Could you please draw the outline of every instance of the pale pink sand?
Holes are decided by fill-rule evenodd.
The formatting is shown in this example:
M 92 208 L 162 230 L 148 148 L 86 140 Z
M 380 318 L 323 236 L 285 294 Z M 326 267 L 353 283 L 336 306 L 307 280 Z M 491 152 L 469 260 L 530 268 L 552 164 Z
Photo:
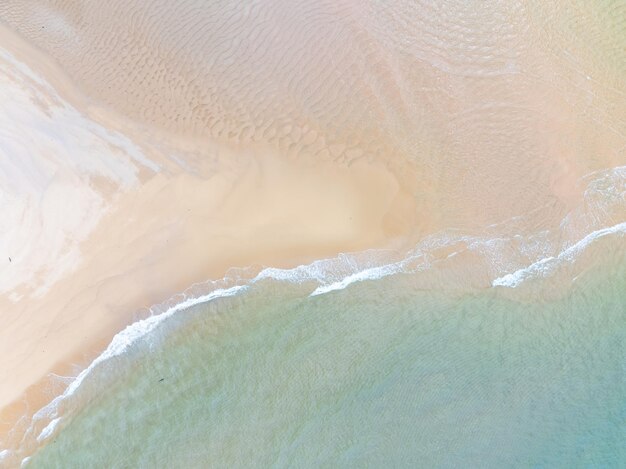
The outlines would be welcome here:
M 124 1 L 4 0 L 0 4 L 0 176 L 3 218 L 0 222 L 0 310 L 3 327 L 0 331 L 0 432 L 5 433 L 21 415 L 31 413 L 60 390 L 38 385 L 49 373 L 74 374 L 101 350 L 113 334 L 152 304 L 163 301 L 194 283 L 221 277 L 229 267 L 256 264 L 288 266 L 345 251 L 406 244 L 445 228 L 481 229 L 523 215 L 525 226 L 515 225 L 521 234 L 552 228 L 582 200 L 581 176 L 592 171 L 626 163 L 626 94 L 623 31 L 606 30 L 603 15 L 619 14 L 591 3 L 580 5 L 508 2 L 480 5 L 464 2 L 324 2 L 274 1 L 252 8 L 191 0 Z

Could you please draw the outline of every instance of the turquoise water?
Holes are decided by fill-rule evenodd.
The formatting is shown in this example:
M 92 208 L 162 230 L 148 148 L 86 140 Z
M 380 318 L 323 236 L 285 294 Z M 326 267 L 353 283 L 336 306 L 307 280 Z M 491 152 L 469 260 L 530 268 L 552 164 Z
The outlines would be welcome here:
M 532 287 L 468 289 L 464 292 L 422 288 L 416 274 L 397 273 L 383 278 L 355 283 L 344 289 L 317 296 L 308 296 L 315 285 L 265 279 L 234 296 L 215 299 L 172 316 L 122 355 L 113 358 L 83 383 L 80 409 L 69 412 L 60 429 L 30 460 L 29 468 L 338 467 L 624 467 L 626 463 L 626 383 L 624 376 L 626 357 L 626 261 L 622 242 L 605 241 L 595 248 L 609 255 L 597 256 L 590 269 L 570 273 L 558 292 L 546 277 Z

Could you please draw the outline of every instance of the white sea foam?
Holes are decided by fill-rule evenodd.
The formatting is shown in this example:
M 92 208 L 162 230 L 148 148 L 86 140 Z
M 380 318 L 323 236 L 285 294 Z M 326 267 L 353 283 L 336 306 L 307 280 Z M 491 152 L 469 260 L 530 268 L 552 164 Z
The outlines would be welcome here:
M 513 288 L 518 286 L 527 279 L 539 277 L 545 277 L 551 274 L 564 261 L 571 262 L 577 257 L 590 245 L 596 240 L 611 234 L 626 234 L 626 222 L 610 227 L 594 231 L 560 253 L 555 257 L 553 256 L 539 260 L 528 266 L 506 275 L 496 278 L 491 285 Z
M 76 393 L 90 374 L 100 365 L 114 357 L 122 355 L 166 320 L 182 310 L 220 298 L 233 296 L 243 292 L 255 284 L 267 280 L 301 284 L 312 283 L 310 297 L 344 289 L 357 282 L 378 279 L 400 273 L 410 273 L 427 270 L 437 263 L 454 262 L 460 252 L 469 251 L 479 255 L 495 279 L 490 282 L 493 287 L 516 287 L 529 278 L 550 276 L 560 265 L 572 262 L 589 246 L 599 239 L 611 235 L 625 235 L 626 221 L 605 228 L 596 229 L 576 240 L 567 239 L 557 243 L 544 231 L 527 236 L 479 236 L 451 230 L 428 237 L 404 255 L 391 250 L 373 250 L 352 254 L 341 254 L 334 258 L 319 260 L 290 269 L 264 268 L 255 275 L 248 269 L 234 270 L 221 281 L 194 285 L 174 303 L 152 308 L 153 315 L 132 324 L 116 335 L 105 351 L 101 354 L 69 384 L 65 391 L 33 416 L 30 428 L 25 434 L 23 441 L 32 437 L 39 443 L 44 442 L 61 429 L 63 420 L 59 410 L 61 403 Z M 619 216 L 619 205 L 623 203 L 623 186 L 626 174 L 620 167 L 611 171 L 605 171 L 591 181 L 588 192 L 594 196 L 601 190 L 610 194 Z M 585 210 L 571 212 L 562 223 L 574 225 L 581 219 L 591 218 Z M 614 209 L 609 205 L 601 207 L 600 216 L 593 218 L 593 226 L 605 219 L 612 220 Z M 11 451 L 0 451 L 0 462 L 11 457 Z M 454 251 L 437 254 L 437 249 L 446 248 L 448 252 L 452 246 Z M 200 289 L 210 293 L 193 294 Z M 599 204 L 590 204 L 591 209 L 597 209 Z M 36 438 L 34 432 L 43 426 Z M 528 259 L 531 263 L 524 265 L 523 259 Z
M 107 348 L 85 369 L 72 381 L 62 394 L 34 414 L 30 430 L 26 432 L 24 439 L 28 438 L 34 429 L 35 423 L 51 419 L 36 437 L 36 442 L 41 443 L 50 438 L 57 430 L 62 420 L 58 412 L 61 403 L 75 394 L 90 374 L 101 364 L 114 357 L 124 354 L 137 342 L 151 333 L 164 321 L 178 312 L 196 305 L 207 303 L 215 299 L 233 296 L 244 291 L 257 282 L 270 279 L 292 283 L 301 283 L 314 280 L 327 286 L 321 286 L 315 295 L 342 288 L 356 281 L 378 278 L 399 271 L 402 263 L 395 263 L 357 271 L 365 261 L 358 262 L 356 255 L 341 254 L 338 258 L 319 260 L 307 265 L 301 265 L 291 269 L 265 268 L 245 284 L 216 289 L 206 294 L 195 297 L 188 297 L 170 307 L 163 312 L 135 322 L 116 334 Z M 373 257 L 389 251 L 372 251 Z M 329 278 L 343 278 L 338 282 L 329 282 Z M 0 453 L 0 461 L 10 453 Z
M 41 442 L 50 436 L 60 421 L 60 420 L 59 416 L 50 421 L 47 426 L 43 429 L 37 438 L 37 442 Z
M 101 362 L 124 353 L 137 341 L 151 332 L 161 323 L 166 319 L 179 311 L 186 309 L 199 304 L 205 303 L 217 298 L 232 296 L 247 288 L 247 286 L 235 286 L 225 289 L 219 289 L 202 296 L 195 298 L 189 298 L 177 304 L 161 314 L 149 317 L 136 322 L 128 326 L 119 333 L 115 335 L 111 343 L 101 355 L 68 386 L 67 391 L 70 394 L 76 391 L 92 367 L 96 366 Z
M 409 273 L 427 269 L 431 264 L 428 251 L 461 241 L 470 249 L 479 251 L 493 249 L 494 245 L 493 240 L 461 235 L 452 236 L 448 233 L 438 239 L 432 237 L 426 240 L 399 261 L 381 263 L 380 260 L 390 255 L 391 251 L 370 251 L 368 256 L 342 254 L 335 258 L 319 260 L 307 265 L 303 265 L 290 269 L 266 268 L 245 283 L 213 290 L 209 293 L 195 297 L 186 297 L 181 301 L 169 307 L 163 312 L 138 321 L 130 325 L 116 335 L 105 351 L 101 354 L 71 382 L 62 395 L 57 397 L 33 416 L 30 433 L 36 422 L 50 420 L 35 439 L 40 443 L 48 439 L 58 431 L 62 419 L 58 412 L 60 404 L 77 392 L 87 377 L 101 364 L 112 358 L 126 353 L 132 346 L 155 330 L 164 321 L 182 310 L 220 298 L 233 296 L 243 292 L 253 285 L 263 280 L 274 280 L 291 283 L 316 282 L 317 286 L 309 295 L 316 296 L 346 288 L 353 283 L 378 279 L 399 273 Z M 539 260 L 529 266 L 499 277 L 492 282 L 494 286 L 516 286 L 533 275 L 548 275 L 554 265 L 562 261 L 570 261 L 597 239 L 610 234 L 626 233 L 626 222 L 608 228 L 594 231 L 573 245 L 562 251 L 559 255 Z M 5 451 L 0 454 L 0 459 L 9 457 L 9 452 Z M 235 277 L 228 281 L 246 281 Z M 448 254 L 443 260 L 449 259 L 454 256 Z M 497 246 L 502 245 L 502 240 L 498 240 Z
M 61 420 L 57 413 L 58 407 L 61 402 L 71 396 L 76 392 L 87 377 L 98 365 L 107 360 L 124 353 L 136 342 L 151 332 L 163 321 L 177 312 L 199 304 L 205 303 L 217 298 L 233 296 L 247 288 L 247 286 L 238 285 L 225 289 L 219 289 L 195 298 L 188 298 L 172 307 L 163 313 L 136 322 L 128 326 L 115 336 L 105 351 L 101 354 L 84 370 L 75 378 L 62 394 L 36 413 L 33 417 L 33 422 L 45 418 L 53 418 L 37 437 L 37 441 L 41 443 L 52 435 Z
M 406 263 L 402 261 L 365 269 L 346 276 L 340 280 L 332 283 L 325 283 L 316 288 L 309 296 L 315 296 L 343 289 L 354 283 L 369 280 L 376 280 L 405 271 Z

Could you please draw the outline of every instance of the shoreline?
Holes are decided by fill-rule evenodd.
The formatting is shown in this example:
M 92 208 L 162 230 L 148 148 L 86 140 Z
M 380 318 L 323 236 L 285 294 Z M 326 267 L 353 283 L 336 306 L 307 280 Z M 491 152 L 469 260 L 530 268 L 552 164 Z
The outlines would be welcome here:
M 159 304 L 196 282 L 219 278 L 236 265 L 270 265 L 283 268 L 292 267 L 343 252 L 388 246 L 389 240 L 379 235 L 373 239 L 350 239 L 351 229 L 349 225 L 343 239 L 328 239 L 323 231 L 317 235 L 305 237 L 298 234 L 287 236 L 283 245 L 267 236 L 260 240 L 253 236 L 254 227 L 249 227 L 250 237 L 246 239 L 231 240 L 220 233 L 214 235 L 217 242 L 212 251 L 194 259 L 194 249 L 200 242 L 198 234 L 178 243 L 185 250 L 165 255 L 158 270 L 153 270 L 152 252 L 168 249 L 169 239 L 145 237 L 138 240 L 143 245 L 143 252 L 136 242 L 117 250 L 119 254 L 112 256 L 100 245 L 111 235 L 110 226 L 117 225 L 125 210 L 121 207 L 102 218 L 99 226 L 81 247 L 84 259 L 89 260 L 89 251 L 96 254 L 95 262 L 66 275 L 50 288 L 49 292 L 20 311 L 20 329 L 26 333 L 40 331 L 39 335 L 31 336 L 30 342 L 31 354 L 18 365 L 23 373 L 21 380 L 23 388 L 13 379 L 15 394 L 0 403 L 0 435 L 4 434 L 23 413 L 22 397 L 26 394 L 28 407 L 33 410 L 50 398 L 39 386 L 50 373 L 65 375 L 77 365 L 81 368 L 95 358 L 118 331 L 136 319 L 137 314 L 149 305 Z M 107 268 L 116 262 L 124 263 L 129 253 L 128 249 L 132 250 L 131 261 L 112 278 L 105 274 L 116 270 Z M 186 229 L 169 231 L 172 237 L 186 237 L 185 231 L 197 229 L 192 220 L 188 222 L 190 226 Z M 62 325 L 51 342 L 44 333 L 56 324 Z M 4 348 L 16 348 L 9 337 L 3 338 Z M 99 298 L 115 299 L 116 304 L 98 304 Z M 190 268 L 178 274 L 170 273 L 177 269 L 185 270 L 184 263 Z M 312 230 L 316 226 L 303 224 L 302 229 Z M 332 222 L 325 222 L 325 226 L 337 226 Z M 66 295 L 73 290 L 68 303 Z M 290 245 L 289 238 L 298 240 Z M 42 318 L 45 309 L 51 311 Z M 236 245 L 242 246 L 237 253 Z
M 587 56 L 585 36 L 572 40 L 556 25 L 537 24 L 512 10 L 486 9 L 488 23 L 454 10 L 436 29 L 444 31 L 460 19 L 477 43 L 466 44 L 453 34 L 436 47 L 421 21 L 404 33 L 369 17 L 345 15 L 332 9 L 303 28 L 294 28 L 290 42 L 277 37 L 266 43 L 229 26 L 182 29 L 185 18 L 158 8 L 117 2 L 119 16 L 99 17 L 111 7 L 60 4 L 47 10 L 10 0 L 0 11 L 0 103 L 0 201 L 6 209 L 0 224 L 0 310 L 5 325 L 0 340 L 0 466 L 4 440 L 12 444 L 32 416 L 64 391 L 68 382 L 89 368 L 124 329 L 151 315 L 152 307 L 168 304 L 194 285 L 221 280 L 237 267 L 288 269 L 347 254 L 389 249 L 389 261 L 318 286 L 311 295 L 324 294 L 389 271 L 445 265 L 445 270 L 417 275 L 420 288 L 438 289 L 445 277 L 453 293 L 468 288 L 495 288 L 499 294 L 531 279 L 551 276 L 549 298 L 575 282 L 563 275 L 592 263 L 586 247 L 607 235 L 624 237 L 625 115 L 619 106 L 621 62 Z M 266 24 L 253 14 L 242 30 L 262 34 L 290 30 L 272 11 Z M 225 12 L 217 5 L 197 10 L 198 19 L 222 20 Z M 585 251 L 575 269 L 560 265 Z M 297 41 L 316 47 L 292 54 Z M 126 24 L 130 18 L 156 18 L 145 23 Z M 418 248 L 430 240 L 426 255 Z M 347 34 L 328 34 L 343 27 Z
M 150 313 L 135 320 L 117 332 L 86 366 L 82 367 L 78 375 L 70 379 L 66 387 L 53 398 L 48 398 L 36 411 L 26 418 L 27 427 L 16 429 L 19 435 L 24 434 L 26 438 L 26 447 L 13 444 L 7 446 L 8 456 L 24 456 L 23 451 L 30 455 L 32 449 L 45 445 L 55 433 L 64 416 L 58 412 L 60 403 L 72 396 L 98 365 L 125 353 L 138 341 L 154 332 L 177 314 L 211 301 L 242 294 L 257 283 L 265 280 L 298 284 L 311 283 L 310 297 L 342 290 L 354 283 L 371 280 L 376 280 L 399 274 L 415 274 L 422 270 L 419 263 L 414 266 L 415 254 L 400 255 L 386 250 L 370 249 L 364 252 L 343 253 L 339 256 L 321 259 L 292 268 L 254 267 L 230 270 L 222 279 L 203 282 L 192 286 L 162 303 L 149 308 Z M 598 262 L 590 262 L 590 247 L 594 250 L 597 242 L 604 243 L 603 238 L 608 235 L 612 242 L 622 242 L 626 237 L 626 222 L 589 233 L 572 246 L 559 253 L 555 260 L 559 264 L 548 270 L 547 276 L 559 277 L 558 268 L 573 269 L 578 272 L 576 278 Z M 496 289 L 494 294 L 522 302 L 533 298 L 532 275 L 514 284 L 497 283 L 498 278 L 489 285 L 470 285 L 468 291 Z M 532 271 L 542 260 L 519 269 Z M 437 270 L 433 264 L 425 270 L 433 273 Z M 526 283 L 530 284 L 530 290 L 517 288 Z M 55 379 L 48 375 L 45 379 L 49 385 Z M 447 262 L 452 256 L 442 256 L 440 261 Z M 347 269 L 342 273 L 335 272 L 338 266 Z M 560 295 L 551 290 L 551 295 L 558 299 Z M 553 289 L 548 282 L 542 289 Z M 20 453 L 12 453 L 18 446 Z M 36 386 L 43 387 L 46 383 L 42 382 Z M 518 275 L 517 271 L 506 275 Z M 5 456 L 0 452 L 0 460 Z M 568 287 L 562 293 L 569 291 Z
M 20 269 L 25 280 L 0 295 L 0 304 L 7 327 L 0 336 L 0 350 L 5 358 L 0 373 L 4 383 L 12 383 L 0 390 L 0 439 L 4 439 L 23 414 L 36 411 L 50 396 L 46 378 L 50 374 L 71 375 L 74 368 L 89 364 L 121 329 L 135 320 L 139 311 L 162 302 L 195 283 L 220 277 L 233 266 L 260 265 L 291 267 L 343 252 L 394 246 L 412 230 L 414 208 L 411 199 L 384 164 L 359 160 L 350 164 L 283 157 L 273 147 L 260 144 L 241 148 L 204 141 L 204 153 L 214 156 L 206 162 L 184 158 L 201 142 L 189 141 L 189 148 L 181 147 L 179 155 L 151 140 L 151 133 L 142 128 L 118 133 L 128 122 L 121 116 L 113 127 L 116 115 L 102 108 L 79 109 L 75 106 L 90 105 L 76 93 L 70 102 L 64 100 L 72 91 L 70 83 L 57 95 L 54 87 L 26 91 L 48 106 L 20 107 L 44 126 L 56 122 L 53 112 L 79 113 L 61 131 L 84 132 L 90 146 L 99 145 L 105 155 L 108 144 L 115 153 L 121 169 L 135 174 L 128 184 L 119 175 L 119 169 L 80 171 L 93 161 L 92 150 L 53 147 L 43 150 L 57 153 L 48 181 L 41 185 L 31 184 L 46 199 L 55 219 L 64 221 L 70 201 L 78 229 L 82 218 L 88 214 L 95 220 L 92 227 L 58 241 L 57 228 L 46 238 L 37 238 L 30 245 L 31 264 L 15 254 L 7 269 Z M 146 166 L 142 166 L 119 146 L 119 134 L 137 147 Z M 73 174 L 64 175 L 65 156 L 58 151 L 71 151 L 78 169 Z M 34 165 L 49 171 L 50 160 L 37 152 L 33 157 Z M 13 226 L 18 239 L 27 228 L 17 220 Z M 82 187 L 69 195 L 49 188 Z M 31 178 L 34 171 L 17 163 L 23 177 Z M 21 62 L 19 42 L 14 42 L 11 52 Z M 18 73 L 9 85 L 19 87 L 23 76 Z M 59 71 L 50 61 L 47 71 L 53 75 Z M 42 80 L 50 85 L 56 81 L 34 72 Z M 69 263 L 61 256 L 70 251 L 74 253 Z M 96 213 L 83 202 L 92 199 Z M 24 210 L 32 210 L 31 202 L 24 201 Z M 25 45 L 21 53 L 36 53 Z M 58 247 L 53 252 L 48 243 L 54 241 Z M 0 39 L 6 39 L 9 33 L 5 30 Z M 110 135 L 100 128 L 113 129 Z M 93 120 L 94 111 L 101 119 Z

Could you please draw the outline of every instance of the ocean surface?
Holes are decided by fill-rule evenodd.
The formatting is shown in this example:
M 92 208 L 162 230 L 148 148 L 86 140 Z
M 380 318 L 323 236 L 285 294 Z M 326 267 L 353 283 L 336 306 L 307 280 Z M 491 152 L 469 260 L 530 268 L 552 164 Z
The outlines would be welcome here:
M 391 263 L 391 253 L 372 251 L 330 259 L 289 270 L 234 271 L 224 281 L 196 286 L 117 335 L 107 350 L 69 386 L 65 393 L 36 415 L 28 436 L 34 454 L 23 461 L 33 468 L 272 467 L 623 467 L 626 463 L 626 379 L 626 223 L 593 231 L 558 253 L 484 284 L 482 276 L 490 269 L 455 260 L 478 248 L 466 240 L 463 250 L 437 258 L 436 242 L 425 243 Z
M 419 2 L 288 1 L 240 3 L 174 0 L 90 2 L 1 0 L 0 21 L 39 51 L 16 47 L 16 54 L 0 51 L 0 136 L 5 164 L 0 171 L 4 218 L 1 236 L 12 269 L 0 272 L 0 285 L 9 295 L 16 343 L 37 346 L 16 348 L 8 376 L 26 359 L 39 366 L 45 359 L 42 345 L 80 336 L 62 329 L 78 317 L 90 324 L 86 298 L 93 297 L 93 324 L 128 320 L 134 310 L 112 312 L 138 298 L 160 298 L 208 276 L 199 273 L 228 245 L 246 260 L 246 252 L 309 251 L 330 242 L 339 225 L 316 222 L 335 201 L 331 191 L 310 181 L 312 199 L 301 205 L 296 189 L 307 171 L 274 173 L 259 155 L 269 147 L 278 160 L 333 163 L 326 175 L 364 163 L 380 165 L 394 174 L 393 197 L 352 198 L 338 185 L 336 200 L 346 204 L 345 238 L 361 234 L 367 217 L 390 249 L 346 253 L 290 269 L 255 266 L 231 270 L 223 279 L 196 284 L 165 303 L 141 310 L 93 362 L 69 376 L 51 375 L 38 384 L 50 402 L 35 413 L 24 398 L 25 413 L 0 448 L 0 468 L 360 468 L 626 468 L 626 59 L 626 9 L 623 1 L 514 2 Z M 213 176 L 238 165 L 256 167 L 248 181 L 223 199 L 212 195 Z M 43 295 L 32 311 L 52 317 L 32 335 L 18 302 L 46 292 L 62 279 L 55 310 Z M 119 193 L 130 196 L 98 237 L 87 238 Z M 51 59 L 40 68 L 62 85 L 63 94 L 18 60 L 19 52 L 36 64 L 40 53 Z M 311 245 L 301 218 L 321 228 Z M 16 261 L 15 245 L 32 261 L 25 267 Z M 269 210 L 287 197 L 294 201 L 276 212 Z M 91 119 L 90 114 L 112 124 L 111 130 Z M 35 291 L 45 266 L 51 274 Z M 80 260 L 86 267 L 63 278 Z M 216 255 L 195 263 L 202 250 Z M 219 153 L 211 143 L 238 151 Z M 234 240 L 216 247 L 210 240 Z M 280 245 L 292 230 L 291 245 Z M 77 102 L 64 105 L 65 93 Z M 234 223 L 250 215 L 251 224 Z M 173 202 L 167 212 L 159 201 Z

